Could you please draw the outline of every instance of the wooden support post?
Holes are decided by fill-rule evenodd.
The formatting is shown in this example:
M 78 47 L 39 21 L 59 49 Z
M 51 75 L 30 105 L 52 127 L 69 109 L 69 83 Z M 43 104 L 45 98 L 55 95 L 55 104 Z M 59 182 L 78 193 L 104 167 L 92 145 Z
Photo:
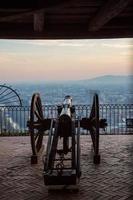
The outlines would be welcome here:
M 35 12 L 34 15 L 34 31 L 38 32 L 42 32 L 44 29 L 44 11 L 38 11 L 40 12 Z

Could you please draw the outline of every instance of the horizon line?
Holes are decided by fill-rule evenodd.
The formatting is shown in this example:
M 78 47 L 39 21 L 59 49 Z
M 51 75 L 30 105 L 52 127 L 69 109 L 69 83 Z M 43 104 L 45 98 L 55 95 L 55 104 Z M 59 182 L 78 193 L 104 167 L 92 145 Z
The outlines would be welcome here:
M 80 81 L 91 80 L 103 77 L 132 77 L 133 75 L 133 74 L 123 75 L 118 75 L 106 74 L 108 75 L 95 76 L 90 78 L 74 79 L 62 80 L 64 79 L 55 80 L 57 79 L 48 80 L 44 79 L 46 80 L 26 80 L 22 81 L 24 80 L 10 81 L 5 81 L 2 83 L 0 83 L 1 84 L 25 84 L 30 83 L 28 84 L 33 84 L 34 81 L 34 84 L 48 83 L 57 82 L 57 83 L 64 82 L 73 82 Z

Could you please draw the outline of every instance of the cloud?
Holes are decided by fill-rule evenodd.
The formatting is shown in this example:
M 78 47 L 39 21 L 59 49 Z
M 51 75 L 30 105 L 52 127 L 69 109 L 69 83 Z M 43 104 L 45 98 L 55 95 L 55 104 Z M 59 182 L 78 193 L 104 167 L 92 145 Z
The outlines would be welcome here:
M 58 46 L 59 44 L 59 42 L 55 40 L 32 40 L 30 41 L 26 41 L 26 44 L 34 45 L 39 46 Z M 24 42 L 25 42 L 25 41 L 24 40 Z
M 96 46 L 97 44 L 97 42 L 86 40 L 24 40 L 22 41 L 20 40 L 16 42 L 19 44 L 24 44 L 38 46 L 46 46 L 51 47 L 49 46 L 64 47 L 86 47 L 84 46 L 89 47 Z
M 16 53 L 10 52 L 12 53 L 8 53 L 0 52 L 0 63 L 6 64 L 4 63 L 10 63 L 14 61 L 14 59 L 15 61 L 17 57 Z
M 115 43 L 117 44 L 113 43 L 112 44 L 110 43 L 103 43 L 102 46 L 111 48 L 115 48 L 126 49 L 124 48 L 129 49 L 133 48 L 133 44 L 132 44 L 128 43 L 130 44 L 126 43 L 125 44 L 123 43 Z
M 133 51 L 132 53 L 129 49 L 129 51 L 126 51 L 120 52 L 120 55 L 125 56 L 133 57 Z
M 84 39 L 86 40 L 19 40 L 9 41 L 8 45 L 9 44 L 15 47 L 21 47 L 21 45 L 24 45 L 30 47 L 34 46 L 35 47 L 39 46 L 42 47 L 65 47 L 63 48 L 72 47 L 78 47 L 83 49 L 84 48 L 93 48 L 93 47 L 98 49 L 99 48 L 112 49 L 110 48 L 123 49 L 133 48 L 133 43 L 131 39 L 110 39 L 94 40 Z M 23 48 L 25 47 L 23 46 L 22 46 Z
M 70 42 L 66 41 L 68 42 L 60 42 L 59 45 L 61 47 L 94 47 L 96 44 L 92 42 L 89 43 L 88 41 L 80 41 L 82 42 L 78 41 L 80 42 L 76 41 L 68 41 Z
M 42 46 L 62 46 L 60 47 L 69 46 L 73 46 L 77 47 L 77 46 L 81 47 L 88 46 L 88 47 L 100 45 L 106 47 L 123 48 L 128 48 L 133 47 L 133 41 L 130 39 L 114 39 L 106 40 L 108 39 L 98 40 L 99 39 L 93 40 L 86 39 L 84 40 L 22 40 L 24 41 L 20 40 L 17 42 L 20 42 L 22 44 L 26 43 L 27 44 Z

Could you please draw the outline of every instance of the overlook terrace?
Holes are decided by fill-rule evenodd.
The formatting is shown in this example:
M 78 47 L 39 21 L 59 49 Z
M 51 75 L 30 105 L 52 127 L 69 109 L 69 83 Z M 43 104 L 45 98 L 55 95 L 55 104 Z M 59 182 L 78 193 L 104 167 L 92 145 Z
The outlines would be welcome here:
M 133 135 L 116 135 L 114 136 L 110 135 L 102 135 L 100 138 L 100 142 L 101 164 L 95 167 L 92 161 L 92 156 L 91 141 L 89 136 L 81 136 L 81 160 L 82 176 L 80 181 L 79 190 L 77 193 L 70 191 L 65 192 L 65 191 L 60 192 L 48 193 L 47 189 L 43 182 L 43 166 L 41 156 L 38 165 L 30 165 L 30 154 L 31 156 L 30 137 L 0 137 L 0 182 L 0 191 L 1 195 L 0 198 L 3 200 L 36 200 L 34 199 L 42 200 L 46 199 L 55 200 L 55 199 L 60 200 L 63 198 L 65 200 L 71 199 L 72 200 L 89 200 L 133 200 L 133 182 L 132 184 L 133 176 L 133 156 L 132 152 L 133 146 Z M 47 138 L 44 138 L 44 144 L 46 148 Z

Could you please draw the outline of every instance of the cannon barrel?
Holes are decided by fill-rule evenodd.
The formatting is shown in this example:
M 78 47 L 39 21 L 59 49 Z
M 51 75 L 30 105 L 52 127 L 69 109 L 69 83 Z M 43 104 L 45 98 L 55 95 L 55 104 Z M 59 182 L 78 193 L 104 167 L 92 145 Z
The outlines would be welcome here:
M 72 131 L 72 97 L 68 95 L 69 96 L 65 96 L 63 103 L 60 110 L 59 119 L 58 134 L 59 135 L 62 137 L 67 137 L 71 135 Z
M 66 96 L 65 96 L 62 106 L 61 113 L 60 114 L 60 118 L 64 118 L 65 116 L 69 116 L 71 119 L 71 113 L 72 115 L 71 111 L 72 103 L 72 97 L 68 95 Z

